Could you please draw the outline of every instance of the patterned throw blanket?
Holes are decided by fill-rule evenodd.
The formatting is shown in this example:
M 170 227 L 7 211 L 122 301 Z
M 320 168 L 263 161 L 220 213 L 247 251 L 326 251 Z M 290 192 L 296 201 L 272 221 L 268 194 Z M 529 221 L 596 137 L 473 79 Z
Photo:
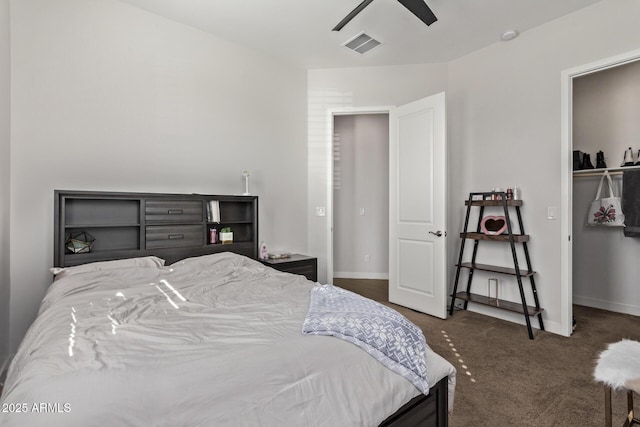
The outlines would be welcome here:
M 365 350 L 385 366 L 410 381 L 425 395 L 429 393 L 429 386 L 426 378 L 428 370 L 426 363 L 426 340 L 421 330 L 398 312 L 379 303 L 346 290 L 329 285 L 320 285 L 312 288 L 310 307 L 304 322 L 302 332 L 309 335 L 330 335 L 350 342 Z

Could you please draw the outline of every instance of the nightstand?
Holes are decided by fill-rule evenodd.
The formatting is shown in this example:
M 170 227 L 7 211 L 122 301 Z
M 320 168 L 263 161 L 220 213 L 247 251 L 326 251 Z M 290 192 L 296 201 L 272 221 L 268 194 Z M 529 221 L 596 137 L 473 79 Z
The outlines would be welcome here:
M 277 270 L 295 274 L 304 275 L 308 280 L 317 281 L 317 258 L 299 254 L 292 254 L 290 257 L 281 259 L 273 259 L 259 260 L 260 262 Z

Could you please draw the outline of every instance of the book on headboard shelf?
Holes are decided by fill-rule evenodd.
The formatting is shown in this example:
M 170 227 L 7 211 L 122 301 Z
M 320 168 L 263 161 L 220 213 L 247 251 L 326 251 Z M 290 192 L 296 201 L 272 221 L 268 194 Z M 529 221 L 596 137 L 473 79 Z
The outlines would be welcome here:
M 219 200 L 209 200 L 206 205 L 207 217 L 207 222 L 212 223 L 220 223 L 220 217 Z

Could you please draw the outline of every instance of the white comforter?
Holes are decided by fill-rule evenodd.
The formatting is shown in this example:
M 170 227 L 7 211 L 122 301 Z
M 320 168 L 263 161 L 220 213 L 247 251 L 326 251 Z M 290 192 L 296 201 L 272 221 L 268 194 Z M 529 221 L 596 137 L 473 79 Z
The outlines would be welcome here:
M 419 392 L 410 382 L 390 370 L 356 346 L 332 337 L 301 335 L 301 328 L 309 303 L 309 292 L 314 284 L 299 276 L 278 272 L 240 255 L 227 253 L 188 259 L 168 267 L 139 267 L 72 274 L 54 282 L 43 301 L 38 316 L 21 345 L 12 364 L 0 404 L 0 426 L 14 426 L 376 426 Z M 427 356 L 430 385 L 449 375 L 450 401 L 455 383 L 455 369 L 430 349 Z

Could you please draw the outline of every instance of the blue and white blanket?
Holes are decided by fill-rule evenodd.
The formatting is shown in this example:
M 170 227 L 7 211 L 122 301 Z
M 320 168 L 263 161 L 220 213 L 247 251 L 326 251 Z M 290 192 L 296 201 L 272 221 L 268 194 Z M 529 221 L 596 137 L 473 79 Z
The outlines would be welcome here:
M 405 317 L 393 309 L 349 291 L 330 285 L 318 285 L 311 290 L 310 306 L 303 324 L 302 333 L 310 335 L 328 335 L 337 337 L 352 343 L 365 350 L 385 366 L 410 381 L 425 395 L 430 391 L 427 379 L 428 369 L 426 362 L 426 342 L 422 331 Z

